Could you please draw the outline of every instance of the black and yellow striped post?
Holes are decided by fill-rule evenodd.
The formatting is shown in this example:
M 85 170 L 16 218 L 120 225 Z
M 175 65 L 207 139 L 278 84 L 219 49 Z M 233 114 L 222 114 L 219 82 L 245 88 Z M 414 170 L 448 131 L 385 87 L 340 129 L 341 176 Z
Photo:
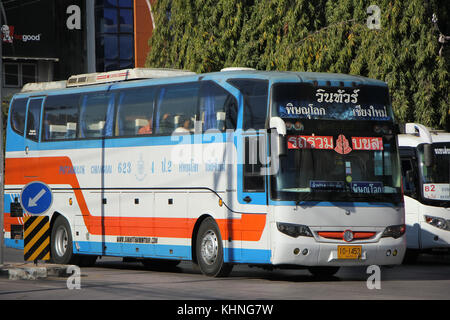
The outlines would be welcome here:
M 50 235 L 49 228 L 50 230 L 49 217 L 47 216 L 30 216 L 25 219 L 24 224 L 24 261 L 50 260 Z

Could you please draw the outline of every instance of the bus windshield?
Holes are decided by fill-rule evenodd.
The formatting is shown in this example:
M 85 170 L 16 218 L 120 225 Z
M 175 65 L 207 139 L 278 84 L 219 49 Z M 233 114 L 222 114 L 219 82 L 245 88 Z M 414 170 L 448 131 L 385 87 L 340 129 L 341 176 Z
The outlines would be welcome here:
M 281 117 L 286 122 L 287 134 L 287 155 L 280 157 L 280 165 L 278 173 L 271 178 L 271 197 L 275 200 L 316 201 L 332 201 L 401 202 L 400 171 L 395 133 L 386 88 L 379 87 L 337 88 L 318 89 L 306 84 L 288 84 L 274 87 L 272 106 L 273 115 Z
M 418 151 L 420 163 L 420 175 L 423 186 L 423 195 L 425 199 L 439 201 L 443 201 L 442 204 L 448 206 L 450 199 L 450 143 L 446 142 L 447 143 L 434 143 L 431 148 L 433 157 L 433 160 L 431 166 L 425 166 L 424 161 L 424 144 L 418 146 Z

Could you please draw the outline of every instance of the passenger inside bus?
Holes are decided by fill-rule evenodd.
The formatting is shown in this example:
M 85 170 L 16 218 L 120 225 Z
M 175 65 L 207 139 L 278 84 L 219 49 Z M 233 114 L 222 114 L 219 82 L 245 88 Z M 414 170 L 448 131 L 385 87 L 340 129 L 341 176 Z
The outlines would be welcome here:
M 173 121 L 170 120 L 174 118 L 172 118 L 169 113 L 165 113 L 161 118 L 159 126 L 159 133 L 157 128 L 157 133 L 168 134 L 170 134 L 173 130 L 174 126 L 173 125 Z
M 174 133 L 181 133 L 183 134 L 190 133 L 191 125 L 191 120 L 184 115 L 180 115 L 178 118 L 178 126 L 174 131 Z
M 138 133 L 139 135 L 146 134 L 152 134 L 152 123 L 153 119 L 151 117 L 148 121 L 147 119 L 147 124 L 139 128 Z M 136 120 L 138 120 L 137 118 Z

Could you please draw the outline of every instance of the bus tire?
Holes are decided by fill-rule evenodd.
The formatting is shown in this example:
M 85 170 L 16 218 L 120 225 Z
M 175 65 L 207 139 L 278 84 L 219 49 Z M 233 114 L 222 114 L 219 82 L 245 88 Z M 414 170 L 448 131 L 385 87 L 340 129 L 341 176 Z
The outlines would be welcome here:
M 51 262 L 58 264 L 74 264 L 76 259 L 73 253 L 73 249 L 72 236 L 70 226 L 67 220 L 62 216 L 58 216 L 54 222 L 51 234 Z
M 330 278 L 332 277 L 339 271 L 340 267 L 328 266 L 316 266 L 314 267 L 309 267 L 308 270 L 313 276 L 317 278 L 324 279 Z
M 223 245 L 219 229 L 213 218 L 207 217 L 201 224 L 196 237 L 196 248 L 197 262 L 201 272 L 206 275 L 213 277 L 226 277 L 231 272 L 232 268 L 231 264 L 224 263 Z

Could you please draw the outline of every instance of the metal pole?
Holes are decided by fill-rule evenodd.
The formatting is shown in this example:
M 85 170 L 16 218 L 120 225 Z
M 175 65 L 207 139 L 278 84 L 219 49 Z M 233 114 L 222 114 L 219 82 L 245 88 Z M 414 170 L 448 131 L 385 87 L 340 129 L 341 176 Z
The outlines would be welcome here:
M 86 0 L 86 34 L 87 56 L 87 73 L 92 73 L 96 72 L 96 62 L 95 55 L 96 57 L 95 46 L 95 1 L 91 0 Z
M 0 104 L 1 108 L 0 113 L 0 265 L 4 265 L 4 177 L 4 167 L 3 169 L 4 161 L 3 135 L 3 84 L 4 80 L 3 73 L 3 67 L 2 58 L 3 60 L 2 47 L 3 39 L 0 38 L 0 81 L 1 79 L 0 88 Z M 2 18 L 2 14 L 0 14 L 0 26 L 2 26 Z M 1 11 L 3 12 L 3 5 L 0 0 Z

